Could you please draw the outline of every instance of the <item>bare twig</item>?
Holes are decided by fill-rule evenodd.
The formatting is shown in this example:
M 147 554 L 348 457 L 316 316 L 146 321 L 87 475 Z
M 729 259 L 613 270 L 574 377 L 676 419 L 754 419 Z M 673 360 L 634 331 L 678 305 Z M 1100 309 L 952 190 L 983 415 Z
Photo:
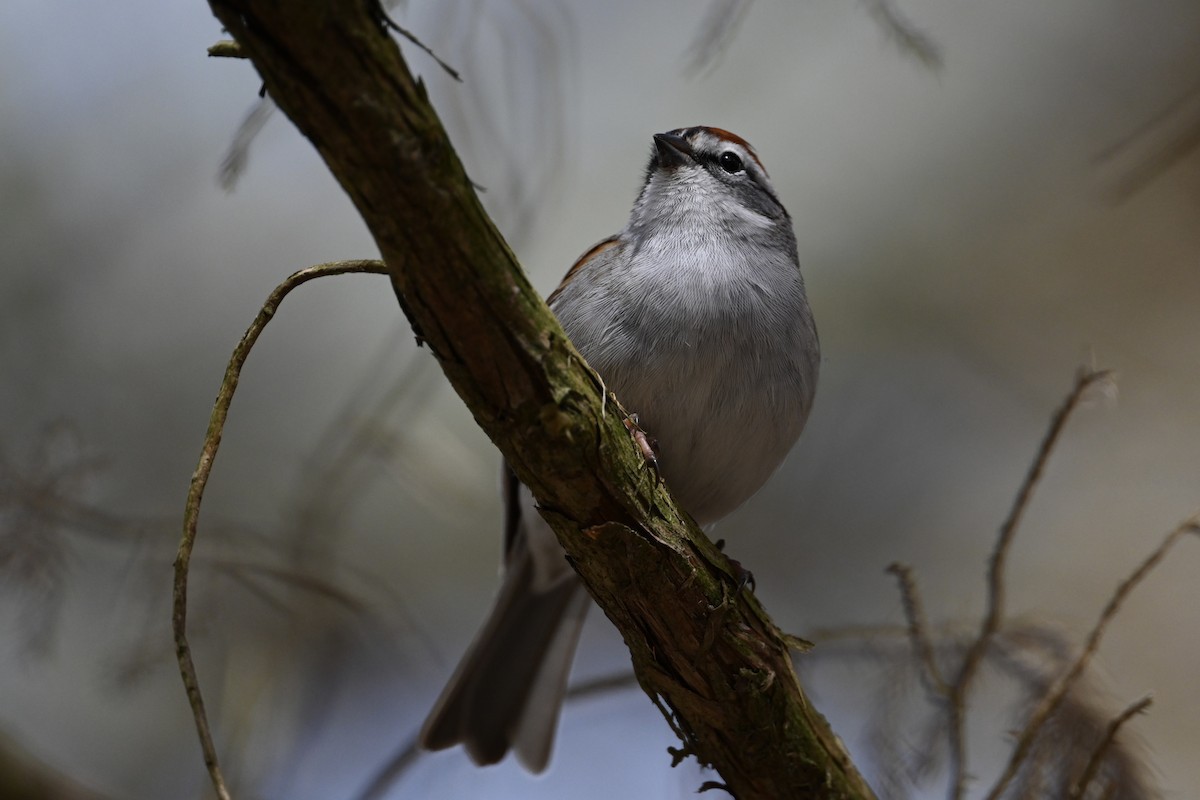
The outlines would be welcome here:
M 989 561 L 988 582 L 989 599 L 988 606 L 975 650 L 981 655 L 991 637 L 999 627 L 1003 619 L 1005 598 L 1005 573 L 1008 552 L 1037 484 L 1071 414 L 1080 404 L 1087 390 L 1094 385 L 1111 377 L 1111 371 L 1083 369 L 1077 374 L 1074 386 L 1052 419 L 1051 424 L 1040 445 L 1039 450 L 1020 488 L 1008 515 L 1002 525 Z M 978 665 L 974 663 L 964 663 L 963 672 L 969 675 Z
M 1079 699 L 1081 681 L 1105 630 L 1129 594 L 1185 533 L 1200 533 L 1200 513 L 1185 521 L 1118 586 L 1080 652 L 1072 653 L 1061 638 L 1042 628 L 1011 628 L 1005 620 L 1005 566 L 1016 532 L 1042 473 L 1071 413 L 1082 403 L 1089 389 L 1107 377 L 1106 371 L 1083 370 L 1053 419 L 999 533 L 989 561 L 987 609 L 982 623 L 963 651 L 949 637 L 935 638 L 927 621 L 911 568 L 895 563 L 887 570 L 898 578 L 907 624 L 905 631 L 872 628 L 848 629 L 849 638 L 907 635 L 913 656 L 908 663 L 918 666 L 918 674 L 934 701 L 946 709 L 932 720 L 937 737 L 948 736 L 951 780 L 947 793 L 952 800 L 965 796 L 968 780 L 966 758 L 966 699 L 979 668 L 1014 648 L 1019 651 L 1035 650 L 1049 664 L 1024 665 L 1014 659 L 1006 668 L 1031 692 L 1033 708 L 1017 738 L 1008 767 L 987 798 L 997 800 L 1003 795 L 1042 797 L 1050 775 L 1061 775 L 1060 791 L 1065 799 L 1080 800 L 1102 780 L 1108 792 L 1115 788 L 1109 773 L 1126 771 L 1115 738 L 1120 726 L 1149 705 L 1149 699 L 1135 703 L 1111 721 L 1090 711 Z M 1071 751 L 1073 762 L 1065 761 L 1066 752 L 1039 747 L 1038 743 L 1063 737 L 1054 730 L 1086 731 L 1084 749 Z M 947 685 L 939 670 L 938 655 L 953 647 L 962 657 L 952 684 Z M 929 744 L 920 750 L 931 755 L 938 749 Z
M 273 290 L 233 352 L 215 402 L 198 464 L 192 478 L 186 503 L 182 534 L 174 567 L 172 626 L 180 672 L 194 717 L 206 765 L 219 800 L 229 800 L 230 796 L 220 769 L 186 633 L 188 571 L 195 542 L 201 501 L 220 443 L 229 408 L 247 357 L 266 325 L 273 317 L 283 299 L 295 288 L 315 278 L 333 275 L 356 273 L 388 274 L 382 262 L 374 260 L 356 260 L 322 264 L 296 272 Z
M 937 664 L 925 614 L 912 569 L 907 565 L 896 562 L 888 567 L 887 571 L 896 576 L 900 589 L 903 607 L 908 624 L 908 633 L 915 655 L 923 666 L 923 672 L 928 688 L 937 695 L 939 702 L 944 700 L 950 695 L 950 687 L 945 681 Z
M 372 7 L 372 11 L 381 27 L 385 30 L 389 29 L 398 33 L 429 56 L 451 77 L 456 81 L 462 82 L 462 79 L 457 71 L 445 62 L 430 48 L 409 31 L 395 22 L 388 14 L 381 0 L 370 0 Z
M 1140 584 L 1180 538 L 1189 533 L 1200 534 L 1200 511 L 1178 525 L 1167 535 L 1159 546 L 1116 588 L 1086 640 L 1083 648 L 1069 668 L 1048 688 L 1042 699 L 1030 714 L 1025 726 L 1019 735 L 1009 761 L 1001 775 L 987 796 L 987 800 L 998 800 L 1016 774 L 1041 728 L 1062 702 L 1070 689 L 1089 664 L 1108 625 L 1132 590 Z
M 1055 414 L 1006 518 L 1001 527 L 989 559 L 988 578 L 988 604 L 979 632 L 969 647 L 951 687 L 949 701 L 950 722 L 949 727 L 952 782 L 948 796 L 954 800 L 965 797 L 967 778 L 965 718 L 966 695 L 1003 620 L 1005 599 L 1005 572 L 1008 553 L 1020 523 L 1052 452 L 1069 418 L 1092 386 L 1111 377 L 1111 371 L 1083 368 L 1077 374 L 1074 386 Z
M 1119 730 L 1129 719 L 1143 712 L 1152 704 L 1152 699 L 1149 695 L 1129 706 L 1110 722 L 1101 741 L 1094 750 L 1083 772 L 1075 783 L 1071 787 L 1067 796 L 1068 800 L 1081 800 L 1094 778 L 1115 740 L 1116 735 Z

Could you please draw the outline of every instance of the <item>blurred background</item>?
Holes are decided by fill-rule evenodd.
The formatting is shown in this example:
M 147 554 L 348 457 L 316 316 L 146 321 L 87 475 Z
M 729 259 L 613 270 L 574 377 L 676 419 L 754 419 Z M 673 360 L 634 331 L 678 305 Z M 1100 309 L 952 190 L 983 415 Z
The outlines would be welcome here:
M 406 44 L 484 200 L 539 288 L 548 293 L 583 249 L 620 228 L 639 187 L 653 132 L 699 123 L 729 128 L 754 143 L 793 218 L 825 356 L 816 408 L 799 446 L 763 492 L 715 531 L 756 577 L 759 596 L 783 628 L 819 642 L 802 662 L 816 700 L 885 797 L 944 797 L 926 704 L 894 630 L 904 620 L 888 563 L 912 564 L 939 637 L 978 624 L 988 552 L 1051 416 L 1081 364 L 1115 369 L 1118 389 L 1091 393 L 1059 444 L 1010 555 L 1009 610 L 1026 631 L 1031 661 L 1081 641 L 1115 587 L 1200 500 L 1200 7 L 1192 0 L 1031 0 L 592 3 L 543 0 L 411 0 L 396 17 L 464 75 L 460 85 Z M 55 797 L 186 798 L 211 794 L 169 640 L 171 569 L 187 487 L 229 352 L 271 289 L 290 272 L 318 262 L 377 255 L 363 225 L 312 149 L 280 114 L 260 107 L 251 65 L 204 55 L 223 34 L 204 3 L 67 4 L 12 0 L 0 5 L 0 239 L 0 748 L 11 767 L 53 777 Z M 670 731 L 643 694 L 629 687 L 581 698 L 567 707 L 550 773 L 531 778 L 512 763 L 476 770 L 460 751 L 406 758 L 406 747 L 491 602 L 499 553 L 498 458 L 405 325 L 385 278 L 353 275 L 310 283 L 288 299 L 248 361 L 203 511 L 192 577 L 191 637 L 225 769 L 239 798 L 690 797 L 704 777 L 693 765 L 669 769 Z M 1148 692 L 1156 703 L 1120 734 L 1141 785 L 1186 798 L 1200 782 L 1200 703 L 1194 693 L 1200 659 L 1200 542 L 1176 547 L 1112 623 L 1080 701 L 1102 723 Z M 982 796 L 1007 754 L 1023 691 L 999 662 L 984 669 L 969 726 L 973 796 Z M 629 660 L 603 615 L 593 613 L 576 668 L 577 681 L 623 674 Z

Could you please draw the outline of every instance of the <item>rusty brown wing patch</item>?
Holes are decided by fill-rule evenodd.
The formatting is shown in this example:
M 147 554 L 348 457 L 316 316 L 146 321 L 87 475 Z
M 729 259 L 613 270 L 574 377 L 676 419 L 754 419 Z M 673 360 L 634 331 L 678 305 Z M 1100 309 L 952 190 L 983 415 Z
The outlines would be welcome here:
M 547 298 L 547 303 L 552 303 L 565 285 L 569 282 L 583 265 L 601 253 L 618 244 L 618 237 L 614 235 L 601 241 L 590 248 L 577 260 L 567 272 L 557 288 Z

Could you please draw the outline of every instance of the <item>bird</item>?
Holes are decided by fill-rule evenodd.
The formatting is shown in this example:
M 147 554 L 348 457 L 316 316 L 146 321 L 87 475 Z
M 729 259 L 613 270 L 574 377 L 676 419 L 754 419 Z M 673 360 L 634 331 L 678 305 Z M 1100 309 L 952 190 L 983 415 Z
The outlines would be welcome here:
M 793 224 L 753 147 L 742 137 L 718 127 L 694 126 L 656 134 L 641 188 L 624 228 L 585 251 L 547 300 L 572 343 L 626 408 L 636 411 L 638 427 L 654 437 L 656 465 L 677 503 L 705 529 L 749 500 L 777 469 L 802 432 L 815 398 L 820 358 L 819 340 L 800 269 Z M 461 744 L 479 766 L 500 762 L 511 750 L 526 770 L 542 773 L 549 762 L 576 645 L 591 601 L 548 524 L 539 516 L 533 496 L 505 465 L 502 481 L 505 515 L 502 582 L 494 607 L 423 724 L 418 740 L 424 749 L 439 750 Z

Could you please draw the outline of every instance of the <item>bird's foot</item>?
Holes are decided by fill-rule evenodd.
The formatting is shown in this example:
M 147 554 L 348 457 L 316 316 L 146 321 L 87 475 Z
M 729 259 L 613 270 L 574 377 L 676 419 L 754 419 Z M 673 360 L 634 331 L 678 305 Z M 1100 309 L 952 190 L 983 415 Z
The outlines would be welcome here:
M 736 588 L 739 593 L 748 587 L 752 594 L 756 589 L 756 585 L 754 576 L 752 572 L 742 566 L 740 562 L 727 556 L 729 562 L 736 582 Z M 719 539 L 714 543 L 718 550 L 724 553 L 725 539 Z
M 638 416 L 635 412 L 623 420 L 624 425 L 639 449 L 646 465 L 654 471 L 657 485 L 663 481 L 657 457 L 658 449 L 657 440 L 649 436 L 640 426 Z

